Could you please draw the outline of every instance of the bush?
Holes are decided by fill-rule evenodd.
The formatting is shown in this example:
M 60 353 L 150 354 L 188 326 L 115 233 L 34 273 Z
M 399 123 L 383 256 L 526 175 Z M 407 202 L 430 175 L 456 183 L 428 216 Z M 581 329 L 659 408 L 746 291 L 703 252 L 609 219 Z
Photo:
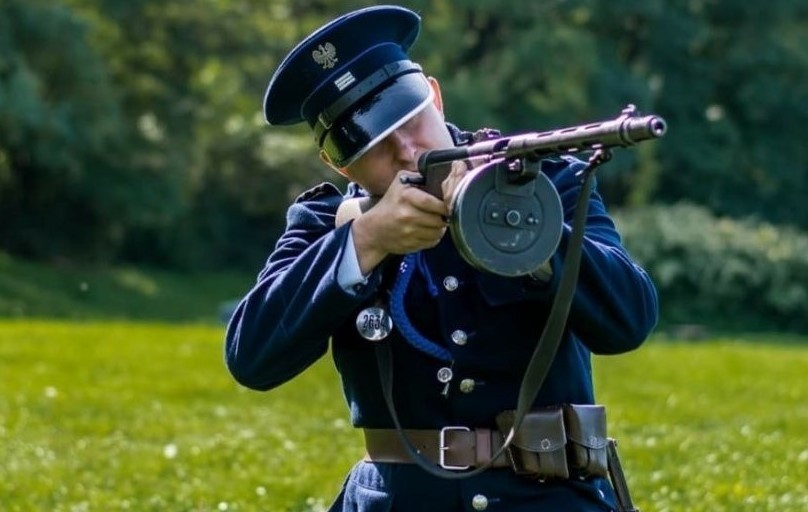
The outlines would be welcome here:
M 653 206 L 617 212 L 615 219 L 624 238 L 624 243 L 635 259 L 647 269 L 654 279 L 659 291 L 663 324 L 704 324 L 723 329 L 758 329 L 808 332 L 808 235 L 791 227 L 780 227 L 753 219 L 737 220 L 716 217 L 703 207 L 683 203 L 670 206 Z

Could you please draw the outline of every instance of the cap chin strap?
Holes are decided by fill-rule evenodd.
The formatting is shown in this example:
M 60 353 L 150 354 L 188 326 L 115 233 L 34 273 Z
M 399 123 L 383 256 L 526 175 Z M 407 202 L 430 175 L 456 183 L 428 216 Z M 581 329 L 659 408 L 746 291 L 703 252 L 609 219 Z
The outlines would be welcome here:
M 414 462 L 431 475 L 446 479 L 465 479 L 479 474 L 491 467 L 494 461 L 504 454 L 512 442 L 526 414 L 530 409 L 548 373 L 562 338 L 576 286 L 579 272 L 584 231 L 589 199 L 593 186 L 592 181 L 596 167 L 608 160 L 609 154 L 599 149 L 589 160 L 588 165 L 580 172 L 584 175 L 580 193 L 576 204 L 572 230 L 564 261 L 565 263 L 560 280 L 558 291 L 552 305 L 548 320 L 528 365 L 521 383 L 512 427 L 506 436 L 502 446 L 491 458 L 489 462 L 470 471 L 459 472 L 447 470 L 437 466 L 419 452 L 406 436 L 396 413 L 393 401 L 393 373 L 392 352 L 389 342 L 377 342 L 375 351 L 384 399 L 401 442 Z

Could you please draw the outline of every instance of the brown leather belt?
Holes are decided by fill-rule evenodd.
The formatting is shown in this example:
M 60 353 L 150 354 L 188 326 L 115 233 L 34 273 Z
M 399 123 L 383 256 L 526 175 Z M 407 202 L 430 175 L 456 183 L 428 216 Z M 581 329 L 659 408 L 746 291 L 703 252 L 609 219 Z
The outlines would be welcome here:
M 438 430 L 404 430 L 403 432 L 420 454 L 445 469 L 460 470 L 481 466 L 489 462 L 498 449 L 502 446 L 502 436 L 497 430 L 448 426 Z M 378 462 L 403 463 L 414 463 L 398 435 L 395 429 L 364 429 L 365 441 L 367 453 L 364 460 Z M 494 461 L 492 467 L 510 467 L 510 462 L 504 453 Z

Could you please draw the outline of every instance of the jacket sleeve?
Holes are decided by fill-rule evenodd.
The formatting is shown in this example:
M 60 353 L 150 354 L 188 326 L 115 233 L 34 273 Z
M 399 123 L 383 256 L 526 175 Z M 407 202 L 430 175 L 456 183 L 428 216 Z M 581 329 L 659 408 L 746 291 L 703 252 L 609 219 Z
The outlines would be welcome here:
M 372 275 L 368 284 L 355 287 L 355 293 L 346 292 L 337 282 L 337 272 L 350 228 L 350 223 L 335 229 L 334 220 L 336 211 L 343 197 L 333 185 L 325 184 L 306 193 L 291 205 L 287 213 L 287 227 L 258 277 L 256 284 L 239 303 L 228 324 L 225 343 L 225 358 L 228 369 L 238 382 L 250 389 L 267 390 L 282 384 L 303 371 L 326 353 L 330 335 L 358 305 L 369 297 L 378 283 L 379 275 Z
M 596 188 L 593 188 L 588 207 L 579 278 L 568 321 L 574 333 L 594 354 L 613 354 L 631 351 L 644 342 L 658 321 L 658 301 L 656 288 L 646 271 L 635 263 L 622 245 L 621 238 Z M 553 281 L 551 288 L 557 288 L 571 232 L 571 224 L 577 199 L 581 190 L 582 178 L 575 174 L 586 165 L 580 161 L 571 159 L 559 164 L 556 169 L 548 172 L 560 195 L 565 219 L 561 242 L 551 261 L 553 269 Z

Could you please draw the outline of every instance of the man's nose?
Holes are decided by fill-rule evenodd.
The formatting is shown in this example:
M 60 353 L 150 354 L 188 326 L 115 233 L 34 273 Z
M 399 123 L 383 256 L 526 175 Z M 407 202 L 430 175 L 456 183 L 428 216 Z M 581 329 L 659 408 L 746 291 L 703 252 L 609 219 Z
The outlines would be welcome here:
M 416 161 L 416 151 L 417 147 L 412 138 L 406 133 L 400 130 L 394 130 L 388 137 L 389 142 L 395 159 L 402 164 L 407 164 L 405 168 L 409 169 L 413 169 Z

